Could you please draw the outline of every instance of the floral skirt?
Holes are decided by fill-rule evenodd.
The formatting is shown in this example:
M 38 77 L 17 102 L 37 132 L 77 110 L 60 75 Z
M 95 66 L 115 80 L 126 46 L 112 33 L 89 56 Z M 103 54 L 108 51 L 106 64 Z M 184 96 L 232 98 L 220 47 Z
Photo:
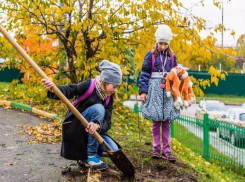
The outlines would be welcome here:
M 180 110 L 177 110 L 174 106 L 174 101 L 172 96 L 168 98 L 166 94 L 166 91 L 160 87 L 161 81 L 161 79 L 150 79 L 149 82 L 149 87 L 147 96 L 148 98 L 145 103 L 142 103 L 142 113 L 143 117 L 149 120 L 158 121 L 164 121 L 168 120 L 172 121 L 176 119 L 180 116 Z

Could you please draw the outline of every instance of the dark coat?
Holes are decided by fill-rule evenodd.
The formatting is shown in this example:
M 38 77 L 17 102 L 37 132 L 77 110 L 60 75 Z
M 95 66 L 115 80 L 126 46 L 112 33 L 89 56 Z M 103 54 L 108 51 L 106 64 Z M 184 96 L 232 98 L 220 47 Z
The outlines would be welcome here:
M 143 93 L 148 93 L 148 85 L 151 73 L 152 61 L 152 54 L 149 50 L 145 56 L 142 66 L 142 71 L 140 75 L 139 82 L 139 86 L 140 94 Z M 163 71 L 162 67 L 162 63 L 160 57 L 160 53 L 158 50 L 158 55 L 155 60 L 155 63 L 153 68 L 153 72 L 161 72 Z M 165 67 L 165 72 L 170 72 L 172 67 L 172 61 L 170 57 L 168 57 Z M 165 61 L 166 51 L 162 52 L 161 50 L 161 55 L 163 59 Z M 177 66 L 176 56 L 174 54 L 174 62 L 173 67 Z
M 71 111 L 68 111 L 65 119 L 62 125 L 62 137 L 61 156 L 67 159 L 74 160 L 87 160 L 87 144 L 88 134 L 85 130 L 85 127 L 81 123 L 75 116 Z M 78 84 L 74 84 L 66 86 L 57 86 L 62 93 L 69 99 L 71 99 L 74 97 L 78 98 L 86 92 L 89 86 L 91 79 L 87 79 L 87 80 Z M 89 107 L 95 104 L 100 104 L 105 105 L 105 101 L 101 100 L 97 94 L 95 88 L 93 93 L 87 98 L 79 102 L 76 107 L 80 113 L 81 113 Z M 100 134 L 104 134 L 109 135 L 106 133 L 111 127 L 111 118 L 113 107 L 113 98 L 111 98 L 109 104 L 105 108 L 105 115 L 104 120 L 100 122 Z M 48 97 L 52 99 L 59 99 L 54 93 L 48 92 Z

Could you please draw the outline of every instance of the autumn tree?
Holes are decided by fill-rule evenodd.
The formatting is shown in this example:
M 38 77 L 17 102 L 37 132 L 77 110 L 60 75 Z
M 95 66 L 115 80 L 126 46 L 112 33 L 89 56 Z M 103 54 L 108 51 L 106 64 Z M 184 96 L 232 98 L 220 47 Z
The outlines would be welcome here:
M 232 48 L 216 48 L 216 51 L 218 52 L 211 52 L 204 47 L 203 47 L 199 49 L 201 50 L 199 51 L 191 51 L 189 55 L 188 62 L 186 65 L 193 70 L 198 70 L 199 65 L 201 69 L 201 71 L 209 71 L 209 70 L 212 65 L 215 69 L 219 69 L 220 63 L 221 65 L 222 70 L 229 72 L 231 72 L 233 68 L 235 63 L 235 59 L 236 53 L 234 49 Z
M 5 38 L 0 36 L 0 58 L 4 58 L 10 60 L 12 58 L 16 57 L 16 51 L 14 49 L 8 42 Z M 7 66 L 10 67 L 15 67 L 16 63 L 15 65 L 15 61 L 12 61 L 7 64 L 5 62 L 3 65 L 3 68 Z M 14 63 L 12 64 L 9 63 Z
M 238 39 L 236 45 L 236 47 L 237 55 L 242 56 L 243 59 L 245 59 L 245 34 L 242 34 Z
M 180 13 L 184 6 L 177 0 L 139 0 L 135 1 L 131 0 L 59 0 L 10 0 L 8 1 L 0 0 L 0 11 L 6 13 L 6 18 L 1 18 L 1 24 L 5 26 L 8 30 L 16 32 L 16 38 L 20 37 L 28 39 L 36 39 L 27 47 L 23 46 L 27 51 L 33 48 L 39 48 L 42 39 L 53 39 L 58 40 L 59 45 L 59 49 L 45 52 L 29 52 L 31 57 L 41 66 L 52 70 L 54 65 L 60 64 L 65 66 L 59 68 L 56 78 L 59 79 L 61 75 L 65 75 L 72 83 L 76 83 L 88 77 L 98 74 L 98 64 L 103 59 L 107 59 L 122 65 L 124 75 L 129 73 L 133 65 L 125 57 L 127 47 L 131 47 L 135 51 L 134 60 L 134 69 L 138 71 L 140 70 L 145 53 L 153 48 L 155 41 L 154 34 L 158 24 L 168 24 L 171 28 L 174 34 L 173 40 L 170 45 L 174 51 L 178 58 L 178 63 L 191 64 L 191 62 L 203 62 L 208 66 L 207 61 L 211 60 L 212 53 L 218 53 L 215 45 L 216 41 L 211 30 L 210 35 L 204 40 L 199 36 L 200 31 L 205 30 L 205 20 L 194 16 L 185 17 Z M 221 31 L 223 26 L 219 26 L 214 31 Z M 214 5 L 218 7 L 221 5 L 215 0 Z M 200 5 L 204 2 L 200 0 Z M 10 57 L 14 55 L 5 55 Z

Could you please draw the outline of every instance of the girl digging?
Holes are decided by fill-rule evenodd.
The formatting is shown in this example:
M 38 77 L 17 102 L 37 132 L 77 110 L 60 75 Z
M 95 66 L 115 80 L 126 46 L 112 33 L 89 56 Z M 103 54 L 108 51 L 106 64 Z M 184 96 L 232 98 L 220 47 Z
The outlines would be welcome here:
M 73 160 L 77 160 L 80 167 L 85 167 L 86 161 L 94 170 L 102 170 L 109 167 L 102 161 L 100 157 L 103 156 L 104 149 L 92 135 L 97 130 L 101 136 L 112 149 L 115 152 L 120 146 L 106 133 L 111 127 L 111 118 L 113 107 L 113 100 L 118 99 L 116 94 L 118 86 L 121 84 L 122 78 L 122 73 L 120 67 L 116 64 L 105 60 L 100 63 L 99 67 L 101 70 L 101 75 L 96 77 L 95 80 L 88 79 L 85 81 L 75 84 L 64 86 L 57 86 L 64 95 L 69 99 L 76 98 L 76 99 L 73 103 L 78 110 L 89 123 L 86 129 L 70 110 L 68 112 L 62 126 L 62 137 L 61 156 L 67 159 Z M 42 79 L 42 84 L 48 91 L 48 97 L 52 99 L 59 99 L 52 91 L 54 84 L 51 80 Z M 81 99 L 84 94 L 88 95 L 88 91 L 92 92 L 87 98 Z M 94 85 L 94 90 L 90 90 L 93 83 Z
M 172 33 L 170 27 L 166 25 L 162 25 L 158 27 L 156 33 L 155 31 L 156 44 L 153 50 L 147 52 L 143 61 L 142 70 L 139 81 L 140 94 L 140 98 L 142 102 L 142 113 L 145 118 L 153 121 L 152 127 L 153 141 L 153 147 L 152 158 L 158 158 L 162 157 L 170 161 L 176 161 L 176 157 L 171 153 L 170 148 L 170 125 L 173 120 L 178 118 L 180 114 L 180 110 L 177 110 L 174 105 L 173 97 L 167 98 L 165 88 L 164 90 L 165 79 L 167 75 L 173 67 L 177 66 L 177 62 L 175 56 L 169 47 L 169 44 L 172 39 Z M 162 136 L 162 148 L 161 145 L 161 134 Z M 162 130 L 162 135 L 160 130 L 160 129 Z

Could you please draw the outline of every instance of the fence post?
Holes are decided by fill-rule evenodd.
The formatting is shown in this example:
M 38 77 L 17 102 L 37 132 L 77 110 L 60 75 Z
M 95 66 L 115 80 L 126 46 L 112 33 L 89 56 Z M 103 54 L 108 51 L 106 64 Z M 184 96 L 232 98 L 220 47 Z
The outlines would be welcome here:
M 203 147 L 204 145 L 203 153 L 203 157 L 207 160 L 208 160 L 210 155 L 209 150 L 209 123 L 208 114 L 206 113 L 204 114 L 203 125 Z
M 137 115 L 139 111 L 138 106 L 138 102 L 135 102 L 134 107 L 134 113 L 137 113 Z
M 170 126 L 171 131 L 170 132 L 172 139 L 174 136 L 174 121 L 172 121 L 172 124 Z

